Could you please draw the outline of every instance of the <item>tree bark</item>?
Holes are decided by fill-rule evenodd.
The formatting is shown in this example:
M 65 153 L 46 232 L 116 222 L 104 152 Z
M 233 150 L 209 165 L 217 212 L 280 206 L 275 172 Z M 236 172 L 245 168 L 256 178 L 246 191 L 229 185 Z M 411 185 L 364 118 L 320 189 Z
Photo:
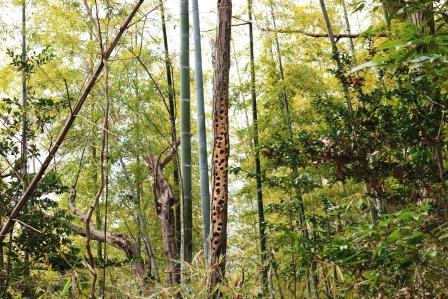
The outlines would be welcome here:
M 177 255 L 175 233 L 174 211 L 173 209 L 175 201 L 173 190 L 170 184 L 163 173 L 163 169 L 176 153 L 178 144 L 175 144 L 172 150 L 164 160 L 160 162 L 160 158 L 155 156 L 149 155 L 145 159 L 154 177 L 154 201 L 159 222 L 161 227 L 163 242 L 164 253 L 168 263 L 168 267 L 167 271 L 168 275 L 168 284 L 173 285 L 179 283 L 179 263 L 176 261 Z
M 433 7 L 433 3 L 429 3 L 425 9 L 414 12 L 411 13 L 409 17 L 410 17 L 410 21 L 418 28 L 421 34 L 426 33 L 431 35 L 435 34 L 435 24 L 434 15 L 432 11 Z
M 229 105 L 229 81 L 230 59 L 230 49 L 232 10 L 232 0 L 218 0 L 217 4 L 218 12 L 218 24 L 214 48 L 213 67 L 213 137 L 212 170 L 212 207 L 210 239 L 210 268 L 208 282 L 209 297 L 218 297 L 220 292 L 214 288 L 223 281 L 225 273 L 227 237 L 228 182 L 229 136 L 229 117 L 228 113 Z

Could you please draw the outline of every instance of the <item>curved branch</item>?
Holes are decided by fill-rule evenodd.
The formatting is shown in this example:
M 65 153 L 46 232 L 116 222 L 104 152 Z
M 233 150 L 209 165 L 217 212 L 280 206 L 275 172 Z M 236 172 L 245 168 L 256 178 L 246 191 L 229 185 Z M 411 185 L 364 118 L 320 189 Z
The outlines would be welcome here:
M 180 140 L 178 139 L 175 144 L 171 146 L 171 150 L 165 158 L 160 162 L 159 163 L 160 168 L 163 170 L 166 165 L 171 161 L 173 157 L 176 153 L 179 145 L 180 145 Z
M 144 279 L 146 275 L 146 272 L 143 264 L 139 259 L 138 249 L 124 234 L 112 233 L 107 232 L 106 234 L 90 226 L 89 231 L 90 238 L 93 240 L 103 242 L 108 244 L 118 249 L 122 250 L 129 259 L 133 260 L 132 266 L 135 273 L 140 279 Z M 76 194 L 76 190 L 72 188 L 68 203 L 70 211 L 80 220 L 85 223 L 87 215 L 82 212 L 76 208 L 75 204 Z M 82 236 L 87 237 L 87 232 L 85 227 L 80 227 L 71 223 L 67 225 L 72 231 Z

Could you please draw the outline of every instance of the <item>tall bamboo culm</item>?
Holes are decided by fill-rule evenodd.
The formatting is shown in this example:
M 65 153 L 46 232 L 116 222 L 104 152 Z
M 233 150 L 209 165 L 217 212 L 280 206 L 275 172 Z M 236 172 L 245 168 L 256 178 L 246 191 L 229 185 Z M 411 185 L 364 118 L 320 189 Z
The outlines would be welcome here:
M 209 245 L 208 240 L 210 229 L 210 201 L 208 168 L 207 153 L 206 130 L 205 123 L 204 98 L 203 83 L 202 60 L 202 53 L 200 27 L 198 1 L 196 0 L 192 0 L 193 27 L 194 37 L 195 61 L 195 80 L 197 108 L 197 121 L 198 131 L 199 153 L 200 188 L 201 198 L 201 203 L 203 227 L 203 244 L 205 263 L 208 264 L 209 252 Z
M 189 83 L 190 79 L 189 50 L 189 0 L 180 0 L 180 28 L 181 32 L 180 49 L 180 87 L 181 109 L 180 121 L 181 125 L 181 167 L 182 189 L 183 206 L 182 221 L 182 246 L 183 260 L 189 264 L 192 260 L 192 212 L 191 189 L 191 135 L 190 112 L 190 87 Z

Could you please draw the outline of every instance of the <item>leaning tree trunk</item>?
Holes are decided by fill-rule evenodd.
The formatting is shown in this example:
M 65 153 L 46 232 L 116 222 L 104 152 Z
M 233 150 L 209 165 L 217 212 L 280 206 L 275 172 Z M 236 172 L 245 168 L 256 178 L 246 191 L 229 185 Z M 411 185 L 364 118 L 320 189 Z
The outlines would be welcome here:
M 216 34 L 213 62 L 213 140 L 212 167 L 212 207 L 210 239 L 210 268 L 208 282 L 209 297 L 218 297 L 220 292 L 216 290 L 217 285 L 223 281 L 225 272 L 227 237 L 227 218 L 228 196 L 228 169 L 229 147 L 229 117 L 228 113 L 229 105 L 229 86 L 230 52 L 231 24 L 232 4 L 232 0 L 218 0 L 218 26 Z
M 177 259 L 176 241 L 175 234 L 175 217 L 173 208 L 174 206 L 175 200 L 172 188 L 170 184 L 163 173 L 163 169 L 176 153 L 178 144 L 175 144 L 169 155 L 162 161 L 157 157 L 150 155 L 146 157 L 146 161 L 154 177 L 154 196 L 156 211 L 160 224 L 162 233 L 164 253 L 168 263 L 168 267 L 167 271 L 168 275 L 168 284 L 173 285 L 179 283 L 179 269 Z
M 343 10 L 347 34 L 351 35 L 352 34 L 351 29 L 349 17 L 345 0 L 341 0 L 341 3 Z M 355 48 L 354 44 L 353 39 L 349 38 L 349 43 L 350 47 L 351 55 L 354 60 L 355 57 Z
M 329 16 L 325 4 L 325 0 L 320 0 L 320 5 L 322 13 L 325 23 L 329 39 L 332 49 L 332 53 L 337 65 L 338 74 L 342 74 L 343 70 L 343 66 L 340 57 L 339 51 L 337 47 L 336 42 L 332 28 Z M 345 78 L 339 77 L 341 84 L 348 109 L 351 114 L 353 113 L 353 108 L 350 96 L 349 91 L 348 85 Z

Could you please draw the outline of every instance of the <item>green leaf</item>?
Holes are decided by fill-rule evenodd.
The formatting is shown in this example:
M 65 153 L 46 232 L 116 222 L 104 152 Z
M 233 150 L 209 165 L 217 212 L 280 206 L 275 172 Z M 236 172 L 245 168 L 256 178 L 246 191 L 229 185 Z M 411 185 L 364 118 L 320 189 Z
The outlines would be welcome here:
M 390 243 L 393 243 L 397 241 L 403 236 L 402 232 L 398 229 L 394 230 L 387 238 L 386 241 Z
M 424 240 L 425 236 L 426 235 L 421 232 L 418 231 L 414 232 L 408 240 L 408 243 L 414 245 L 421 243 Z
M 439 237 L 438 239 L 440 240 L 447 239 L 448 237 L 448 233 L 446 234 L 445 234 Z
M 389 49 L 399 47 L 406 45 L 406 42 L 402 40 L 398 39 L 399 40 L 390 40 L 385 42 L 378 46 L 378 49 Z
M 362 276 L 367 279 L 367 280 L 372 281 L 376 280 L 379 276 L 379 273 L 373 270 L 371 271 L 366 271 L 362 273 Z
M 62 298 L 62 296 L 66 296 L 72 284 L 71 278 L 70 277 L 68 278 L 67 279 L 63 289 L 60 294 L 61 296 Z

